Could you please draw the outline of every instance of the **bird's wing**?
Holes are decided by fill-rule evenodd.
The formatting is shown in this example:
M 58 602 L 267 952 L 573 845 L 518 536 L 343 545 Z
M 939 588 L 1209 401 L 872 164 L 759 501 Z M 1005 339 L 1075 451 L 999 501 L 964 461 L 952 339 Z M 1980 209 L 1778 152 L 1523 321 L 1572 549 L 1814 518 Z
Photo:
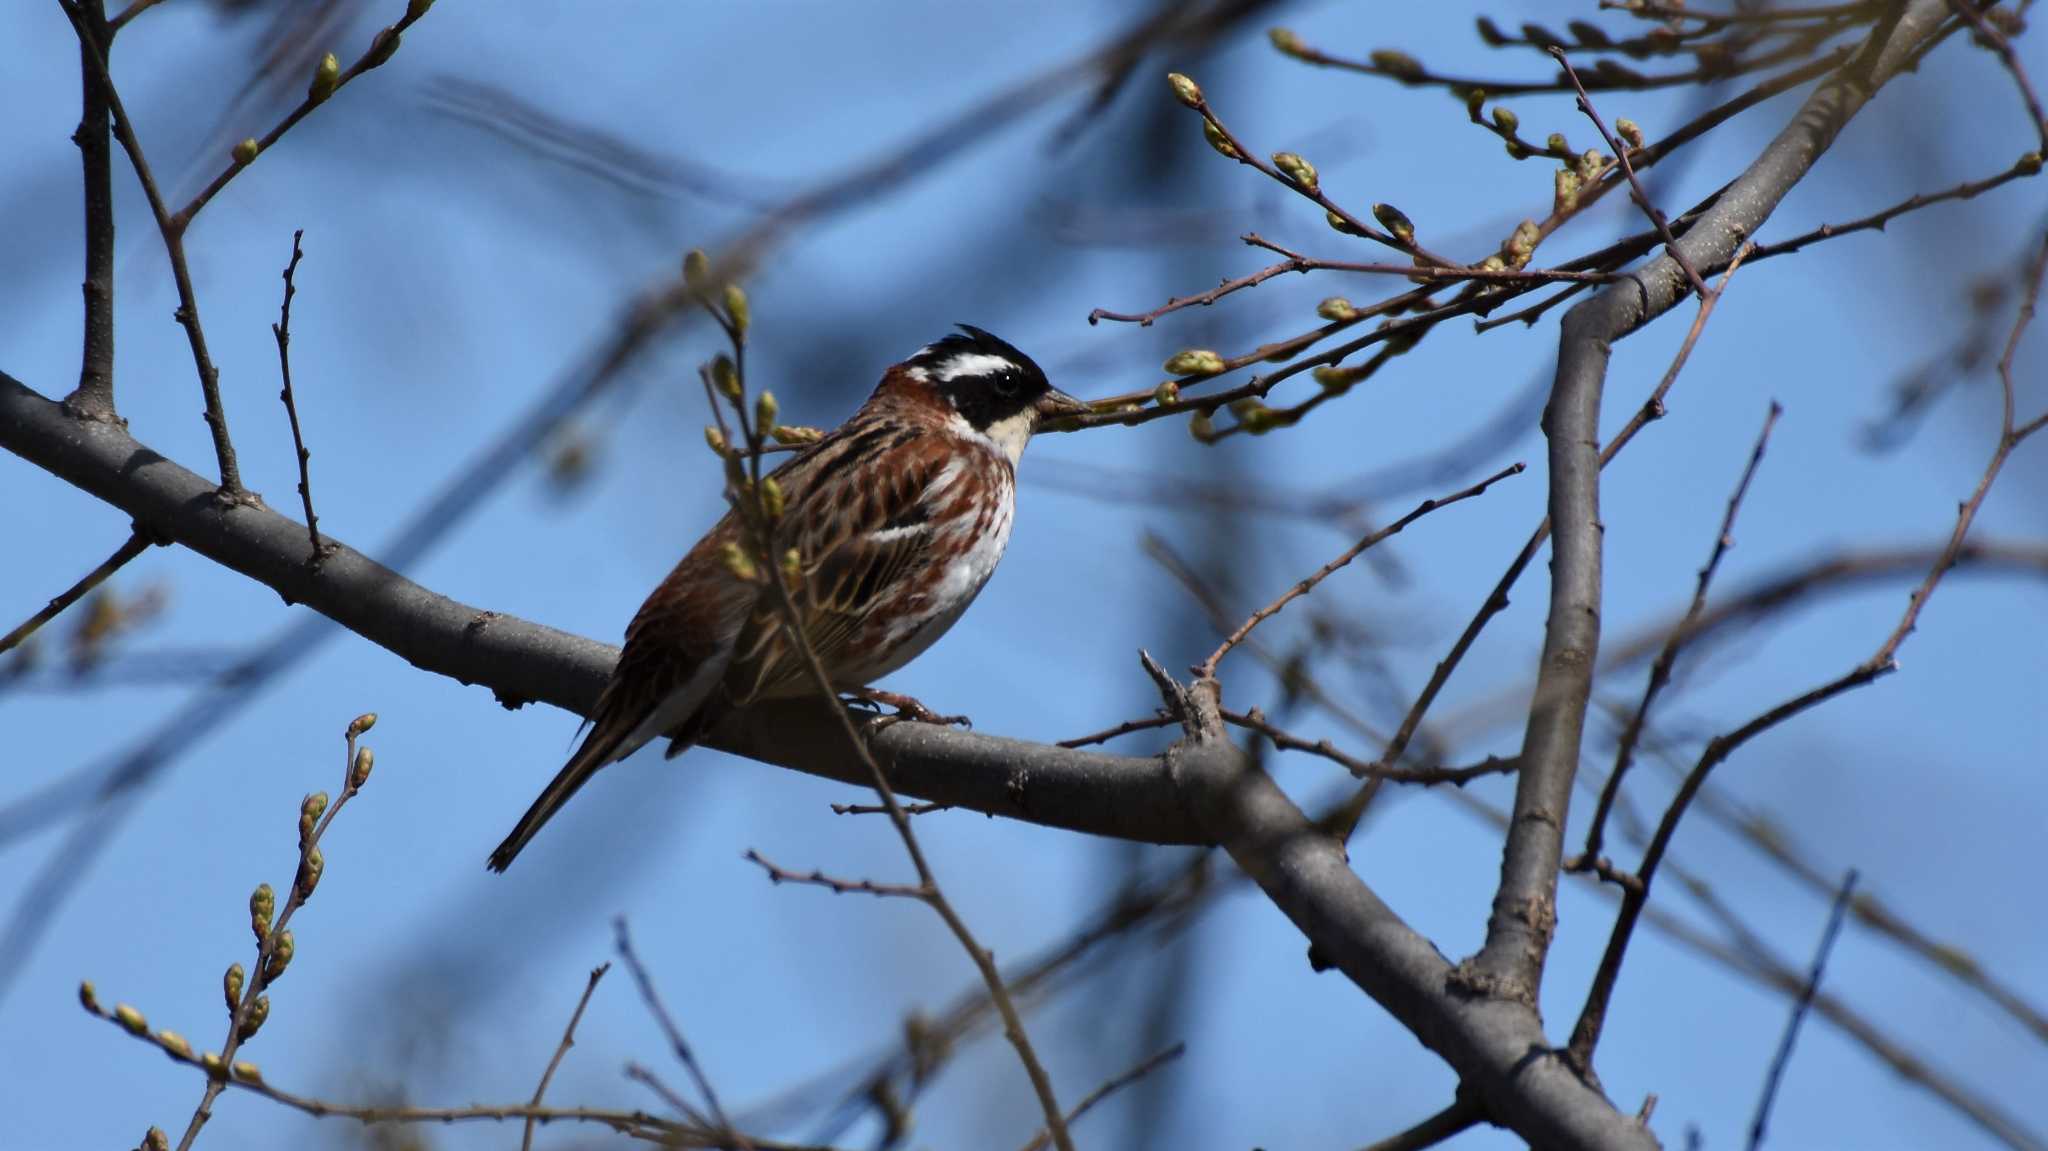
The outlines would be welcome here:
M 777 549 L 797 548 L 804 577 L 796 595 L 804 637 L 838 687 L 837 677 L 871 661 L 856 646 L 867 641 L 862 626 L 871 611 L 902 594 L 905 580 L 931 560 L 936 528 L 934 498 L 960 469 L 943 437 L 898 426 L 885 438 L 878 433 L 857 451 L 828 458 L 801 479 L 785 510 Z M 810 681 L 799 653 L 788 644 L 776 596 L 762 594 L 739 633 L 724 690 L 734 706 L 760 697 L 800 693 Z

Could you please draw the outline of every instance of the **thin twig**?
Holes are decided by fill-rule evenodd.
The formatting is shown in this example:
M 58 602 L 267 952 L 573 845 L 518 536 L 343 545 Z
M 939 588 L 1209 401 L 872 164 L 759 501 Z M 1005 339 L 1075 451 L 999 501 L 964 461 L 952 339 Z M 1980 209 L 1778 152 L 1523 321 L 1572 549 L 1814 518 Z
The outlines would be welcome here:
M 10 650 L 98 586 L 155 542 L 151 535 L 138 526 L 124 543 L 109 557 L 38 611 L 0 639 L 0 654 Z
M 105 95 L 116 138 L 123 146 L 157 223 L 171 266 L 179 300 L 175 318 L 185 329 L 205 403 L 205 415 L 216 456 L 222 497 L 234 503 L 249 498 L 242 484 L 219 390 L 219 372 L 210 355 L 199 315 L 197 300 L 183 246 L 184 224 L 172 217 L 159 191 L 132 124 L 124 108 L 105 59 L 105 52 L 88 20 L 74 0 L 58 0 L 71 22 Z
M 282 273 L 284 287 L 279 321 L 273 324 L 272 329 L 278 350 L 282 385 L 280 396 L 287 413 L 294 443 L 299 474 L 298 489 L 305 514 L 310 550 L 307 563 L 317 566 L 325 550 L 320 540 L 311 494 L 308 467 L 310 452 L 305 446 L 293 390 L 289 354 L 291 304 L 295 295 L 295 272 L 303 254 L 301 248 L 303 228 L 294 231 L 293 247 L 289 263 Z
M 110 421 L 118 419 L 114 398 L 115 326 L 114 306 L 115 220 L 112 191 L 110 117 L 105 90 L 94 71 L 92 44 L 80 39 L 81 118 L 73 139 L 81 154 L 84 209 L 84 327 L 78 386 L 65 401 L 66 409 L 83 418 Z M 119 23 L 107 23 L 104 0 L 86 0 L 79 11 L 84 23 L 96 29 L 94 39 L 109 52 Z
M 1257 707 L 1245 712 L 1219 711 L 1226 721 L 1265 736 L 1278 748 L 1312 753 L 1344 766 L 1356 777 L 1396 783 L 1409 783 L 1427 786 L 1446 784 L 1461 786 L 1474 779 L 1515 772 L 1520 762 L 1513 758 L 1490 757 L 1472 766 L 1407 768 L 1386 766 L 1350 755 L 1337 748 L 1327 739 L 1312 741 L 1294 735 L 1276 726 Z
M 1624 891 L 1620 911 L 1571 1038 L 1569 1050 L 1582 1067 L 1588 1065 L 1602 1027 L 1609 1000 L 1633 930 L 1648 896 L 1655 873 L 1686 811 L 1711 771 L 1750 739 L 1827 700 L 1870 683 L 1897 669 L 1896 651 L 1914 629 L 1919 614 L 1963 548 L 1972 522 L 2009 455 L 2026 437 L 2048 423 L 2048 413 L 2022 426 L 2015 423 L 2015 387 L 2010 369 L 2021 338 L 2033 318 L 2044 273 L 2048 273 L 2048 232 L 2044 232 L 2022 302 L 1999 364 L 2003 403 L 1997 444 L 1973 493 L 1960 506 L 1949 541 L 1917 588 L 1899 622 L 1873 655 L 1838 677 L 1787 700 L 1733 730 L 1710 740 L 1664 813 L 1638 867 L 1639 889 Z
M 722 1106 L 717 1094 L 678 1025 L 666 1008 L 650 975 L 633 948 L 627 921 L 622 915 L 614 919 L 616 950 L 634 978 L 643 998 L 669 1042 L 675 1054 L 703 1097 L 716 1129 L 737 1143 L 743 1151 L 753 1151 L 750 1140 L 735 1128 Z
M 1365 551 L 1436 509 L 1480 495 L 1496 482 L 1523 472 L 1526 464 L 1516 462 L 1473 485 L 1441 498 L 1426 499 L 1412 511 L 1382 528 L 1369 534 L 1311 575 L 1299 581 L 1273 601 L 1257 610 L 1226 638 L 1203 662 L 1192 669 L 1197 679 L 1212 679 L 1219 661 L 1247 638 L 1260 623 L 1278 613 L 1294 600 L 1310 592 L 1327 577 L 1350 563 Z
M 833 803 L 829 805 L 834 814 L 843 815 L 858 815 L 887 814 L 886 806 L 875 804 L 855 804 Z M 953 805 L 943 803 L 929 802 L 903 804 L 904 813 L 913 816 L 951 810 Z
M 136 17 L 163 2 L 163 0 L 134 0 L 131 4 L 109 22 L 110 31 L 116 31 L 125 26 Z
M 1077 748 L 1102 743 L 1131 733 L 1178 725 L 1179 721 L 1176 717 L 1161 714 L 1145 718 L 1127 721 L 1106 729 L 1066 740 L 1058 741 L 1057 746 L 1068 748 Z
M 1950 7 L 1973 27 L 1981 41 L 1998 55 L 2013 79 L 2036 131 L 2040 148 L 2048 153 L 2048 118 L 2028 76 L 2008 37 L 1989 20 L 1979 6 L 1966 0 L 1950 0 Z
M 1439 1144 L 1476 1125 L 1485 1118 L 1483 1110 L 1474 1099 L 1461 1095 L 1448 1106 L 1405 1130 L 1365 1146 L 1361 1151 L 1420 1151 Z
M 1961 551 L 1976 514 L 2011 451 L 2048 421 L 2048 411 L 2023 425 L 2016 424 L 2016 389 L 2011 369 L 2021 339 L 2035 314 L 2044 273 L 2048 271 L 2048 231 L 2044 231 L 2038 251 L 2026 276 L 2026 290 L 1996 369 L 2003 388 L 2001 426 L 1996 448 L 1971 496 L 1961 505 L 1948 544 L 1919 587 L 1911 595 L 1907 611 L 1869 662 L 1874 665 L 1890 665 L 1898 648 L 1915 627 L 1922 608 Z
M 546 1090 L 556 1071 L 574 1044 L 575 1032 L 598 984 L 611 965 L 607 962 L 592 969 L 588 981 L 566 1026 L 559 1044 L 540 1078 L 529 1104 L 536 1109 L 540 1107 Z M 531 1151 L 532 1141 L 537 1121 L 535 1117 L 529 1116 L 526 1121 L 521 1144 L 521 1151 Z
M 712 1121 L 699 1109 L 666 1083 L 651 1069 L 637 1062 L 629 1061 L 624 1068 L 624 1074 L 629 1080 L 643 1084 L 688 1121 L 708 1128 L 713 1126 Z
M 290 1091 L 268 1083 L 257 1066 L 244 1062 L 216 1073 L 209 1061 L 219 1056 L 195 1054 L 189 1044 L 168 1031 L 135 1030 L 118 1011 L 99 1004 L 89 983 L 80 989 L 86 1011 L 119 1027 L 162 1052 L 174 1062 L 206 1072 L 212 1081 L 254 1094 L 313 1117 L 349 1119 L 362 1124 L 538 1121 L 594 1123 L 639 1140 L 671 1147 L 696 1148 L 730 1148 L 737 1145 L 735 1135 L 703 1124 L 676 1123 L 646 1112 L 580 1107 L 551 1107 L 522 1104 L 421 1107 L 343 1104 Z M 825 1146 L 758 1139 L 750 1139 L 753 1151 L 836 1151 Z
M 1099 1103 L 1144 1078 L 1159 1068 L 1180 1058 L 1186 1051 L 1185 1042 L 1178 1042 L 1151 1055 L 1125 1071 L 1106 1081 L 1081 1099 L 1067 1115 L 1066 1120 L 1069 1125 L 1074 1124 Z M 1048 1141 L 1048 1134 L 1042 1129 L 1023 1147 L 1023 1151 L 1042 1151 Z
M 1673 629 L 1651 667 L 1646 688 L 1619 741 L 1615 763 L 1600 792 L 1581 856 L 1567 865 L 1571 871 L 1589 864 L 1600 856 L 1606 821 L 1643 731 L 1650 710 L 1659 692 L 1669 683 L 1678 654 L 1705 609 L 1708 591 L 1720 562 L 1733 543 L 1732 531 L 1743 501 L 1764 456 L 1770 435 L 1783 409 L 1773 399 L 1747 463 L 1730 497 L 1707 562 L 1698 571 L 1694 594 L 1684 617 Z
M 785 883 L 823 887 L 837 894 L 866 894 L 880 897 L 903 898 L 922 902 L 929 900 L 929 889 L 921 884 L 899 884 L 883 883 L 867 879 L 847 879 L 831 876 L 820 870 L 800 872 L 781 867 L 754 850 L 749 848 L 742 857 L 762 868 L 771 882 L 778 885 Z
M 343 782 L 331 804 L 323 793 L 309 794 L 301 807 L 298 861 L 290 893 L 273 923 L 269 918 L 269 906 L 275 898 L 269 884 L 261 884 L 251 898 L 251 925 L 259 940 L 254 965 L 243 980 L 235 978 L 231 967 L 227 987 L 230 1009 L 226 1035 L 215 1066 L 234 1071 L 234 1079 L 242 1078 L 235 1058 L 242 1044 L 256 1034 L 268 1012 L 267 988 L 284 973 L 295 946 L 287 926 L 314 892 L 325 868 L 319 846 L 322 838 L 340 812 L 367 781 L 373 761 L 369 748 L 358 748 L 358 741 L 377 721 L 373 712 L 355 718 L 346 728 Z M 211 1116 L 212 1106 L 231 1079 L 228 1074 L 211 1075 L 176 1151 L 188 1151 Z M 234 995 L 235 983 L 242 983 L 240 996 Z
M 1824 974 L 1827 960 L 1840 931 L 1858 879 L 1857 870 L 1847 872 L 1832 906 L 1822 938 L 1812 961 L 1805 984 L 1796 1000 L 1777 1049 L 1773 1057 L 1749 1132 L 1748 1151 L 1759 1151 L 1763 1142 L 1768 1117 L 1794 1047 L 1798 1032 L 1815 998 Z
M 383 65 L 398 48 L 402 35 L 430 9 L 430 4 L 408 3 L 400 20 L 377 31 L 365 52 L 346 68 L 338 72 L 332 85 L 321 92 L 309 89 L 305 98 L 260 138 L 254 138 L 254 151 L 246 150 L 246 140 L 217 175 L 170 219 L 176 231 L 182 234 L 199 213 L 231 181 L 278 142 L 287 132 L 358 77 Z
M 1619 164 L 1631 188 L 1632 197 L 1658 231 L 1668 252 L 1684 273 L 1694 293 L 1704 300 L 1709 289 L 1690 259 L 1680 247 L 1665 215 L 1649 198 L 1636 173 L 1629 156 L 1629 148 L 1613 135 L 1594 107 L 1585 88 L 1562 48 L 1552 47 L 1549 53 L 1558 63 L 1577 95 L 1577 107 L 1593 124 Z

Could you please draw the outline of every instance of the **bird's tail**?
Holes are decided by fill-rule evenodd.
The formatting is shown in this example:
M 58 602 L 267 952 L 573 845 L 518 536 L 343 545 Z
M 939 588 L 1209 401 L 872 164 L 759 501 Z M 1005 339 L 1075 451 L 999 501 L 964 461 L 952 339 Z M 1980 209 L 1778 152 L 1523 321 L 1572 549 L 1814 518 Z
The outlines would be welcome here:
M 504 872 L 516 856 L 569 799 L 601 768 L 616 759 L 633 725 L 600 721 L 589 733 L 569 760 L 519 820 L 512 831 L 490 856 L 487 865 L 492 872 Z

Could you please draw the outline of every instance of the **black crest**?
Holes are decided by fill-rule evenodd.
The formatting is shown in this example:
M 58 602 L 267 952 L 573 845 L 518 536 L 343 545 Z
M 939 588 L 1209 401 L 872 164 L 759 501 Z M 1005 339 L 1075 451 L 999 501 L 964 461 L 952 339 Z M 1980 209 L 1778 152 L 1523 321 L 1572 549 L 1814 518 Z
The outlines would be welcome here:
M 927 379 L 971 425 L 984 429 L 1031 407 L 1052 388 L 1039 366 L 1020 350 L 985 330 L 960 323 L 961 334 L 952 334 L 922 349 L 907 362 L 909 367 L 923 371 Z

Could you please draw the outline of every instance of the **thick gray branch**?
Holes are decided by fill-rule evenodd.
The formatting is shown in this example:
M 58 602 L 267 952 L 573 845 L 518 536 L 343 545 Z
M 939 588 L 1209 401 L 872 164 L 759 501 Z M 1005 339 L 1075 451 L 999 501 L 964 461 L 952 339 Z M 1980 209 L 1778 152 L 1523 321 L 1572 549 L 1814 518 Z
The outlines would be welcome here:
M 1166 759 L 1109 756 L 915 724 L 897 724 L 875 738 L 880 760 L 900 790 L 926 799 L 1083 832 L 1157 843 L 1222 843 L 1329 959 L 1474 1085 L 1492 1118 L 1513 1127 L 1537 1145 L 1642 1149 L 1654 1143 L 1549 1054 L 1533 1012 L 1522 1005 L 1466 994 L 1435 947 L 1408 927 L 1351 872 L 1335 839 L 1313 830 L 1298 808 L 1264 775 L 1249 771 L 1227 742 L 1217 752 Z M 307 564 L 311 546 L 304 526 L 260 506 L 228 505 L 215 498 L 215 485 L 144 447 L 119 426 L 81 420 L 0 372 L 0 445 L 123 511 L 140 524 L 314 609 L 425 670 L 489 687 L 507 704 L 542 701 L 580 712 L 592 705 L 617 653 L 610 646 L 451 601 L 333 541 L 318 567 Z M 709 742 L 726 750 L 849 783 L 866 782 L 865 767 L 844 752 L 844 735 L 807 699 L 739 715 Z
M 1555 920 L 1555 898 L 1565 823 L 1598 651 L 1602 544 L 1598 496 L 1598 419 L 1610 345 L 1676 306 L 1690 291 L 1678 260 L 1666 252 L 1632 276 L 1579 304 L 1563 319 L 1557 372 L 1544 421 L 1550 464 L 1549 510 L 1553 529 L 1552 587 L 1544 648 L 1524 741 L 1515 803 L 1484 947 L 1471 963 L 1471 973 L 1492 990 L 1534 1003 Z M 1880 21 L 1875 36 L 1850 63 L 1819 86 L 1784 130 L 1679 240 L 1678 247 L 1695 268 L 1723 264 L 1750 238 L 1880 86 L 1897 74 L 1938 30 L 1949 10 L 1945 0 L 1910 0 L 1897 21 Z
M 1469 992 L 1464 978 L 1429 941 L 1407 926 L 1352 870 L 1341 842 L 1316 827 L 1282 790 L 1224 738 L 1185 741 L 1169 753 L 1176 781 L 1202 825 L 1314 944 L 1312 956 L 1340 970 L 1458 1072 L 1463 1089 L 1475 1096 L 1489 1117 L 1537 1147 L 1645 1151 L 1658 1145 L 1653 1136 L 1572 1071 L 1547 1042 L 1537 1012 L 1519 1001 Z
M 82 420 L 0 372 L 0 446 L 129 514 L 139 524 L 322 614 L 425 670 L 489 688 L 508 706 L 542 701 L 583 714 L 593 704 L 617 655 L 617 648 L 520 619 L 473 608 L 426 589 L 338 542 L 316 567 L 308 563 L 311 546 L 305 527 L 262 506 L 232 506 L 215 498 L 216 484 L 158 455 L 116 425 Z M 1176 802 L 1159 759 L 1107 755 L 912 724 L 897 724 L 877 736 L 875 750 L 898 789 L 920 798 L 1082 832 L 1155 843 L 1204 842 Z M 869 782 L 864 766 L 844 752 L 844 735 L 806 700 L 745 713 L 715 733 L 709 745 L 858 786 Z

